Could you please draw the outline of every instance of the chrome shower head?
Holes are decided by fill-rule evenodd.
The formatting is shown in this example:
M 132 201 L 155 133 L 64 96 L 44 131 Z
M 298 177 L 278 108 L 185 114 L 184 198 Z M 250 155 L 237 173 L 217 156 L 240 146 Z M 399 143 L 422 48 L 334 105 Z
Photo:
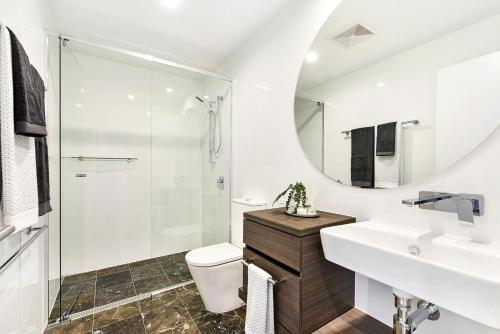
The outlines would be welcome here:
M 208 102 L 198 96 L 195 96 L 196 99 L 204 104 L 207 108 L 209 113 L 210 113 L 214 112 L 214 108 L 215 102 Z

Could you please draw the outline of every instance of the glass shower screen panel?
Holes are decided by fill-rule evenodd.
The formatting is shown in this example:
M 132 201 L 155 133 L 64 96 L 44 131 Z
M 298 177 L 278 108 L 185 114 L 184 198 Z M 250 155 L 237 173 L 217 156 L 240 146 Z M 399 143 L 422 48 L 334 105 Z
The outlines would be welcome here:
M 61 95 L 61 168 L 62 204 L 62 273 L 65 277 L 145 259 L 150 257 L 151 158 L 150 74 L 149 63 L 71 41 L 62 48 Z
M 168 255 L 183 253 L 202 246 L 228 241 L 230 216 L 229 212 L 231 133 L 231 87 L 229 82 L 199 74 L 158 65 L 153 68 L 152 81 L 152 226 L 151 244 L 153 257 L 167 257 L 161 261 L 168 262 Z M 176 264 L 170 261 L 172 265 L 165 269 L 170 280 L 175 284 L 181 282 L 190 276 L 185 263 Z M 211 134 L 219 151 L 210 159 L 210 139 Z

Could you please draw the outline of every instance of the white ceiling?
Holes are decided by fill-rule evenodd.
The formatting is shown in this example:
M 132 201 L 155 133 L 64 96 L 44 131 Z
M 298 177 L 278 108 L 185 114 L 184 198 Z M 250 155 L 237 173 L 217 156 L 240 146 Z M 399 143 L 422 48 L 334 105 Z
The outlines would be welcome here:
M 163 5 L 161 0 L 48 0 L 55 24 L 48 29 L 96 42 L 127 48 L 161 57 L 166 57 L 170 60 L 207 69 L 213 69 L 219 65 L 236 50 L 239 45 L 243 42 L 281 7 L 289 0 L 180 0 L 178 8 L 170 9 Z
M 320 59 L 314 63 L 304 63 L 298 85 L 298 90 L 303 91 L 311 88 L 386 58 L 440 37 L 487 18 L 500 13 L 500 0 L 344 0 L 334 12 L 316 38 L 311 49 L 318 53 Z M 374 35 L 357 45 L 347 48 L 333 41 L 334 37 L 358 23 L 372 31 Z

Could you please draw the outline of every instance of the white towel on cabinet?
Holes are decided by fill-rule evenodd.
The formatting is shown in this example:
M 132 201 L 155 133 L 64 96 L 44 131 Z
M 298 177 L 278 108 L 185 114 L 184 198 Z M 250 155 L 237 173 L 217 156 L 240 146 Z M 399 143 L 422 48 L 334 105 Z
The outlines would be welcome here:
M 36 167 L 35 144 L 34 138 L 15 135 L 14 130 L 14 95 L 10 35 L 5 25 L 0 25 L 0 133 L 1 177 L 1 200 L 3 224 L 15 226 L 17 231 L 38 223 L 38 197 Z
M 260 268 L 252 264 L 248 268 L 248 283 L 246 317 L 245 329 L 245 333 L 250 334 L 274 334 L 274 318 L 273 285 L 267 280 L 272 277 L 266 272 Z

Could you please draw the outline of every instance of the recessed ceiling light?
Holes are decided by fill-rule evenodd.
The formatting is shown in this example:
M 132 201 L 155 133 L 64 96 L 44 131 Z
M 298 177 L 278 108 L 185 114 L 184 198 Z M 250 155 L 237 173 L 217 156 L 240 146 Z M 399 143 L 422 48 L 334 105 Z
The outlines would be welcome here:
M 312 63 L 316 62 L 319 58 L 318 54 L 314 51 L 311 51 L 307 53 L 306 57 L 306 61 L 310 63 Z
M 83 89 L 80 90 L 82 94 L 85 93 L 85 89 L 81 88 Z
M 173 89 L 169 87 L 168 89 L 167 87 L 165 91 L 168 93 L 171 93 L 175 91 Z
M 148 111 L 149 112 L 146 112 L 147 117 L 148 116 L 151 116 L 152 114 L 152 113 Z
M 383 82 L 378 82 L 377 85 L 378 88 L 381 88 L 385 86 L 385 83 Z
M 84 107 L 83 106 L 83 104 L 79 103 L 78 102 L 75 106 L 75 107 L 80 108 Z
M 130 94 L 126 97 L 130 100 L 134 100 L 135 98 L 136 97 L 132 94 Z
M 169 9 L 174 9 L 180 6 L 181 0 L 160 0 L 163 6 L 164 6 Z
M 208 99 L 211 98 L 207 95 L 203 96 L 204 99 Z

